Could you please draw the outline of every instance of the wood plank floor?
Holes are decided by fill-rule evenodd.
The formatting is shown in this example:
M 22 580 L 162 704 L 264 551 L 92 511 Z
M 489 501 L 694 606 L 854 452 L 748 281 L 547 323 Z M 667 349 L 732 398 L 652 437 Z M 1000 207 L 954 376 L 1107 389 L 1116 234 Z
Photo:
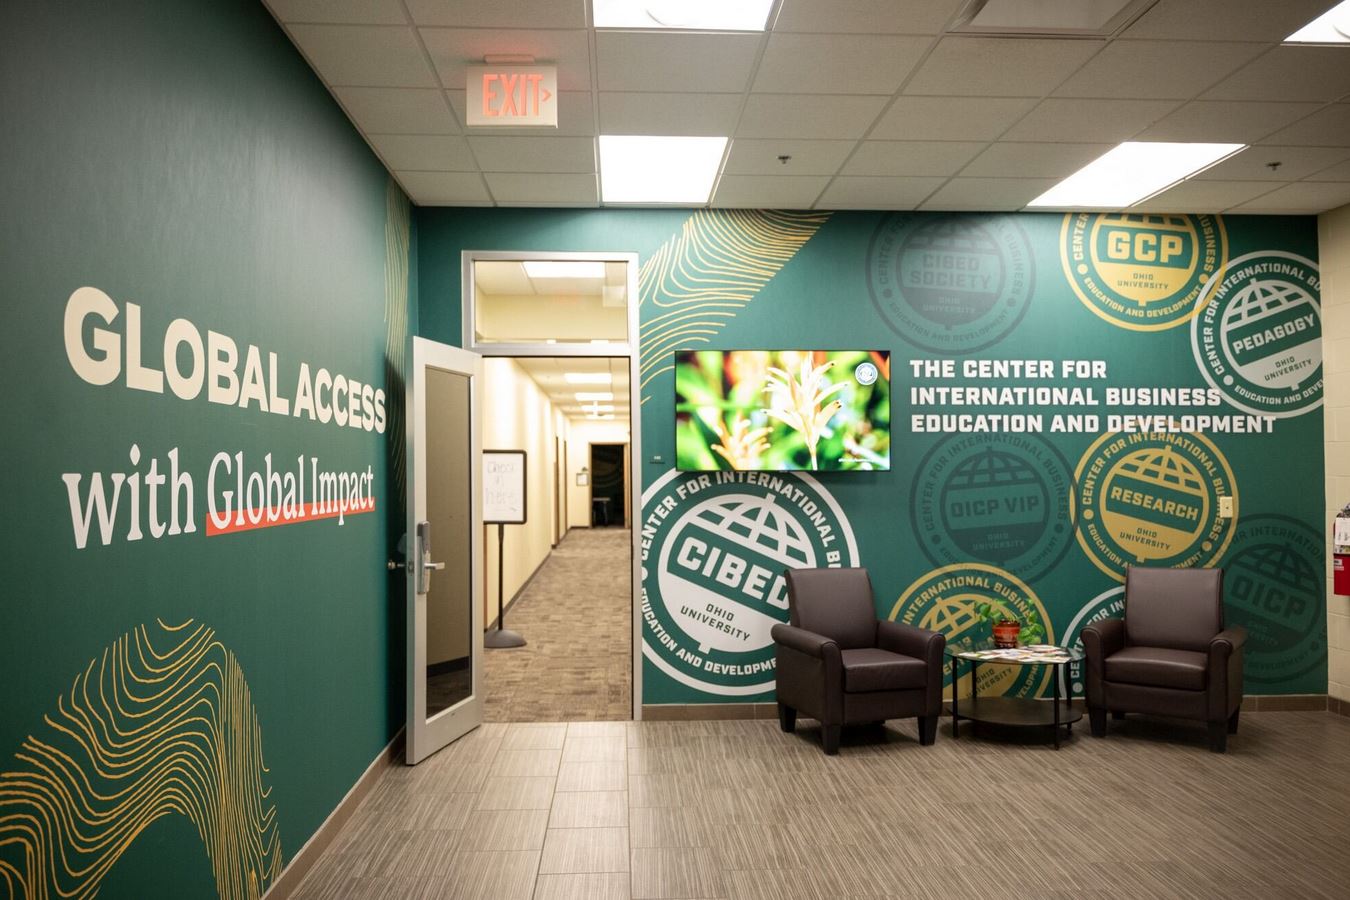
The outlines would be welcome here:
M 840 756 L 824 757 L 815 723 L 805 722 L 790 736 L 768 721 L 487 724 L 418 767 L 389 770 L 294 895 L 301 900 L 411 898 L 466 900 L 699 900 L 823 900 L 827 898 L 1346 898 L 1350 891 L 1350 718 L 1315 712 L 1246 713 L 1226 755 L 1208 753 L 1203 728 L 1133 718 L 1113 723 L 1109 738 L 1093 739 L 1081 726 L 1058 753 L 1045 744 L 980 737 L 953 740 L 945 722 L 935 747 L 920 747 L 912 721 L 846 732 Z

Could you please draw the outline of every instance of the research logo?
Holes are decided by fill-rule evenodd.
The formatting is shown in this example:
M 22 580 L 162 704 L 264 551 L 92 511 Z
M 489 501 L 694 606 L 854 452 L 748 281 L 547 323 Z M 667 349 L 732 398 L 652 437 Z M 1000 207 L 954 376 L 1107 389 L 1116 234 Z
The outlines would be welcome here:
M 1142 331 L 1164 330 L 1185 323 L 1194 313 L 1198 301 L 1212 276 L 1223 268 L 1227 252 L 1227 238 L 1222 219 L 1218 216 L 1102 213 L 1068 213 L 1061 228 L 1061 259 L 1064 273 L 1077 296 L 1095 314 L 1118 327 Z
M 1297 416 L 1321 406 L 1323 395 L 1319 270 L 1316 264 L 1304 257 L 1281 251 L 1261 251 L 1236 258 L 1214 278 L 1214 285 L 1191 322 L 1193 353 L 1204 378 L 1236 407 L 1252 414 L 1280 417 Z
M 1230 466 L 1224 456 L 1207 438 L 1197 434 L 1146 433 L 1122 434 L 1110 432 L 1093 442 L 1081 459 L 1075 474 L 1079 513 L 1077 537 L 1084 552 L 1101 571 L 1122 582 L 1127 566 L 1204 567 L 1220 560 L 1232 539 L 1238 512 L 1237 489 Z M 1220 516 L 1220 497 L 1233 497 L 1233 518 Z
M 923 350 L 946 354 L 969 353 L 987 348 L 1006 337 L 1024 317 L 1031 300 L 1035 282 L 1034 260 L 1028 237 L 1012 215 L 953 215 L 932 217 L 892 213 L 880 222 L 869 247 L 866 276 L 872 301 L 883 321 L 899 336 Z
M 788 620 L 785 568 L 858 566 L 857 546 L 851 526 L 832 495 L 807 474 L 742 472 L 687 474 L 671 470 L 654 483 L 643 495 L 642 574 L 643 654 L 651 664 L 681 684 L 709 694 L 730 697 L 751 697 L 773 691 L 775 660 L 770 628 Z

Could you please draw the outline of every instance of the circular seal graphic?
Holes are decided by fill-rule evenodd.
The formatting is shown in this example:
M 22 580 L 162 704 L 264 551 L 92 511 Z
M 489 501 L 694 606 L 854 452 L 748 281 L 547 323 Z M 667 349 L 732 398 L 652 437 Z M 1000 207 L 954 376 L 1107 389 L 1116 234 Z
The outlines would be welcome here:
M 1227 253 L 1227 237 L 1221 216 L 1201 215 L 1095 213 L 1066 213 L 1061 230 L 1061 261 L 1066 278 L 1081 301 L 1095 314 L 1118 327 L 1142 331 L 1164 330 L 1182 324 L 1194 315 L 1198 301 L 1213 275 L 1224 267 Z
M 1109 618 L 1121 618 L 1124 613 L 1124 586 L 1117 586 L 1101 593 L 1090 600 L 1078 611 L 1070 622 L 1058 644 L 1064 647 L 1083 651 L 1082 632 L 1087 625 Z M 1082 696 L 1085 690 L 1083 665 L 1061 667 L 1068 684 L 1061 682 L 1062 697 Z
M 878 376 L 878 370 L 874 363 L 865 362 L 858 365 L 855 369 L 854 375 L 859 384 L 866 386 L 874 383 Z
M 976 604 L 990 602 L 1023 622 L 1033 612 L 1046 627 L 1046 642 L 1054 642 L 1053 632 L 1046 609 L 1033 590 L 1024 582 L 1002 568 L 978 563 L 966 563 L 937 568 L 920 577 L 906 589 L 890 611 L 889 619 L 943 633 L 949 644 L 982 643 L 991 639 L 991 626 L 976 614 Z M 1050 666 L 985 665 L 978 668 L 978 691 L 981 696 L 1004 695 L 1027 697 L 1039 696 L 1050 683 Z M 944 669 L 944 685 L 951 686 L 950 667 L 948 663 Z M 962 687 L 969 687 L 969 675 L 961 675 Z
M 1205 379 L 1236 407 L 1252 414 L 1285 417 L 1298 416 L 1322 405 L 1323 391 L 1319 269 L 1310 259 L 1282 251 L 1261 251 L 1236 258 L 1213 279 L 1214 286 L 1191 323 L 1192 345 L 1196 362 Z
M 643 494 L 642 607 L 645 635 L 642 652 L 651 663 L 678 682 L 712 695 L 745 697 L 773 691 L 775 658 L 770 628 L 788 619 L 784 569 L 791 567 L 857 566 L 858 553 L 852 528 L 833 496 L 811 476 L 799 473 L 726 472 L 697 474 L 670 471 L 650 486 Z
M 1236 528 L 1231 551 L 1225 563 L 1224 595 L 1229 624 L 1241 624 L 1249 630 L 1244 672 L 1247 685 L 1274 689 L 1326 665 L 1325 567 L 1322 532 L 1298 520 L 1283 515 L 1263 514 L 1245 517 Z
M 1228 461 L 1208 439 L 1198 434 L 1147 433 L 1123 434 L 1111 432 L 1100 436 L 1082 456 L 1075 474 L 1079 513 L 1077 538 L 1085 553 L 1101 571 L 1122 582 L 1127 565 L 1144 564 L 1163 567 L 1204 567 L 1221 558 L 1232 539 L 1238 513 L 1236 485 Z M 1219 497 L 1233 496 L 1233 519 L 1219 516 Z
M 882 219 L 869 246 L 867 265 L 868 286 L 873 304 L 886 324 L 899 336 L 921 349 L 942 354 L 958 354 L 979 351 L 999 342 L 1018 325 L 1029 307 L 1034 287 L 1034 261 L 1029 239 L 1014 217 L 998 215 L 917 216 L 895 213 Z
M 1073 542 L 1075 500 L 1070 467 L 1060 452 L 1038 435 L 1012 433 L 960 434 L 937 442 L 920 463 L 911 490 L 910 509 L 914 532 L 926 557 L 937 566 L 975 559 L 998 565 L 1034 581 L 1058 563 Z

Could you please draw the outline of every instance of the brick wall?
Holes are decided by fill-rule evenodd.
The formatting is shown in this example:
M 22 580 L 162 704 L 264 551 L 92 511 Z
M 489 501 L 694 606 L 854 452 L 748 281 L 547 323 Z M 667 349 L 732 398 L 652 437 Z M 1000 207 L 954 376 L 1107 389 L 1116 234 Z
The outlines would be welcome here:
M 1348 205 L 1321 215 L 1319 219 L 1320 266 L 1323 279 L 1321 296 L 1323 321 L 1325 404 L 1326 521 L 1329 529 L 1331 517 L 1350 500 L 1350 209 Z M 1350 702 L 1350 598 L 1331 594 L 1330 549 L 1328 545 L 1328 661 L 1329 695 Z

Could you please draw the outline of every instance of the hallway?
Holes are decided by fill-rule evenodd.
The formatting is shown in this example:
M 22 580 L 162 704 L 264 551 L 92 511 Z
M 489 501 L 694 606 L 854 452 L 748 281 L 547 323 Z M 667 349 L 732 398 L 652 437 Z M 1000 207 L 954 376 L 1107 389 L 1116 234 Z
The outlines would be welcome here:
M 486 722 L 533 722 L 631 720 L 631 532 L 625 528 L 578 528 L 570 531 L 540 567 L 524 593 L 506 613 L 506 627 L 525 636 L 528 645 L 518 649 L 485 651 Z

